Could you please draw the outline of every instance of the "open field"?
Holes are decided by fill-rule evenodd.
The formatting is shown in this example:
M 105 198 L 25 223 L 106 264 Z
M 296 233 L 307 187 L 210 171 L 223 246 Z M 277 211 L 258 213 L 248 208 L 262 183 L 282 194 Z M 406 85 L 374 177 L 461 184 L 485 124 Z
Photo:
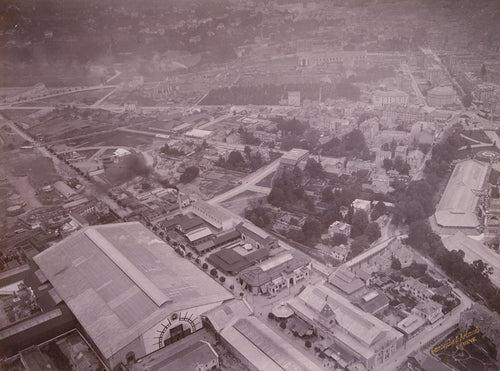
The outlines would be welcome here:
M 127 91 L 123 90 L 116 92 L 107 99 L 108 104 L 109 103 L 121 105 L 126 104 L 135 104 L 141 106 L 154 106 L 168 103 L 166 99 L 164 100 L 158 101 L 147 95 L 139 91 Z
M 266 197 L 267 196 L 260 193 L 249 191 L 244 191 L 244 192 L 231 198 L 227 200 L 220 204 L 225 208 L 238 215 L 243 216 L 245 209 L 249 207 L 252 202 Z
M 237 185 L 238 181 L 246 175 L 246 174 L 233 171 L 216 170 L 212 170 L 202 175 L 200 181 L 199 188 L 202 193 L 206 195 L 210 198 L 214 196 L 225 192 Z
M 29 133 L 35 138 L 39 138 L 46 142 L 85 135 L 90 135 L 100 131 L 114 128 L 121 122 L 112 114 L 106 111 L 100 110 L 80 110 L 64 109 L 62 110 L 55 110 L 41 117 L 39 123 L 29 128 Z
M 28 208 L 34 208 L 42 206 L 42 205 L 36 197 L 35 192 L 33 188 L 30 184 L 27 176 L 23 177 L 19 177 L 9 176 L 9 181 L 27 204 Z
M 36 191 L 40 188 L 46 185 L 51 185 L 55 182 L 62 179 L 55 167 L 51 158 L 45 157 L 41 157 L 39 153 L 35 152 L 26 152 L 12 151 L 2 153 L 2 166 L 9 170 L 8 178 L 10 183 L 15 187 L 25 201 L 32 207 L 39 206 L 41 203 L 36 195 Z
M 122 146 L 131 147 L 136 147 L 142 145 L 148 145 L 153 144 L 154 138 L 147 136 L 140 135 L 133 133 L 124 132 L 124 131 L 115 130 L 115 131 L 104 133 L 99 135 L 91 136 L 87 138 L 77 141 L 76 147 L 110 146 L 114 146 L 118 147 Z
M 0 114 L 13 121 L 20 120 L 40 110 L 35 109 L 29 110 L 30 109 L 23 110 L 19 110 L 11 109 L 13 110 L 6 109 L 4 110 L 0 110 Z

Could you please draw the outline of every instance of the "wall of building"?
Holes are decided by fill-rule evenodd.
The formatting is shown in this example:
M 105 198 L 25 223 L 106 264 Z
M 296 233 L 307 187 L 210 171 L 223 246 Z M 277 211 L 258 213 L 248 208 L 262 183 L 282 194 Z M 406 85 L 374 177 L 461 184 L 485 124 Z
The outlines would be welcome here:
M 252 363 L 237 350 L 232 344 L 228 342 L 222 337 L 221 340 L 224 345 L 230 350 L 232 354 L 236 357 L 251 371 L 262 371 L 258 369 L 252 364 Z

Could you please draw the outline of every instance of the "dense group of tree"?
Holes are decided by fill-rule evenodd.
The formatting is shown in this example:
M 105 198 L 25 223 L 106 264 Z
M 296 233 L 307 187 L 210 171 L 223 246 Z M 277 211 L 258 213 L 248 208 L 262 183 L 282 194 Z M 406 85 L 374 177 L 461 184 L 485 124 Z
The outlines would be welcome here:
M 424 171 L 424 178 L 416 181 L 412 181 L 406 186 L 398 186 L 396 183 L 396 189 L 392 195 L 394 197 L 396 206 L 393 219 L 393 223 L 397 225 L 403 223 L 410 224 L 415 221 L 424 219 L 432 215 L 435 210 L 434 206 L 437 201 L 437 192 L 444 179 L 446 179 L 451 170 L 451 163 L 455 158 L 459 147 L 461 147 L 463 142 L 460 136 L 461 128 L 455 127 L 448 132 L 443 140 L 435 145 L 432 151 L 431 159 L 427 162 Z
M 310 127 L 308 123 L 297 120 L 295 118 L 291 119 L 286 119 L 278 118 L 274 120 L 277 122 L 278 129 L 281 133 L 281 150 L 287 151 L 296 148 L 300 148 L 313 151 L 316 149 L 320 136 L 320 132 L 316 129 Z
M 355 129 L 346 134 L 340 139 L 335 137 L 323 145 L 321 147 L 321 153 L 326 156 L 339 157 L 345 156 L 349 158 L 356 158 L 366 160 L 371 158 L 370 152 L 367 146 L 363 133 L 359 129 Z
M 370 244 L 374 242 L 381 237 L 381 233 L 380 228 L 377 222 L 370 222 L 368 214 L 362 210 L 358 210 L 353 213 L 350 221 L 351 227 L 351 233 L 350 237 L 353 239 L 349 256 L 352 258 L 358 255 L 370 246 Z M 349 220 L 350 215 L 346 216 Z
M 239 127 L 238 133 L 240 134 L 243 144 L 248 145 L 252 145 L 256 146 L 261 144 L 261 140 L 260 139 L 255 137 L 252 133 L 247 131 L 246 129 L 241 126 Z
M 251 222 L 260 227 L 265 228 L 269 226 L 272 220 L 272 215 L 270 211 L 262 205 L 259 205 L 252 208 L 247 208 L 244 215 L 246 219 L 250 220 Z
M 185 169 L 184 173 L 181 174 L 180 178 L 180 182 L 183 183 L 188 183 L 194 180 L 199 174 L 199 168 L 195 166 L 190 166 Z
M 273 205 L 287 210 L 300 209 L 312 210 L 314 206 L 312 201 L 306 194 L 303 185 L 303 181 L 304 177 L 302 171 L 297 167 L 295 167 L 291 170 L 283 170 L 280 175 L 276 176 L 273 182 L 272 188 L 268 197 L 268 202 Z
M 241 171 L 246 172 L 250 170 L 254 171 L 261 167 L 265 163 L 259 151 L 252 153 L 251 147 L 245 146 L 244 152 L 246 160 L 240 151 L 231 151 L 226 160 L 221 155 L 215 164 L 215 165 L 229 170 Z
M 305 173 L 311 178 L 324 178 L 325 174 L 322 165 L 314 159 L 313 158 L 309 158 L 306 163 L 304 170 Z
M 319 101 L 319 99 L 345 99 L 353 101 L 358 101 L 361 94 L 360 89 L 351 82 L 347 80 L 342 80 L 336 84 L 326 83 L 286 84 L 278 85 L 272 84 L 268 84 L 248 86 L 235 86 L 218 88 L 211 90 L 207 96 L 203 99 L 202 104 L 209 105 L 222 105 L 226 104 L 243 105 L 251 104 L 258 105 L 278 105 L 282 99 L 287 99 L 287 93 L 290 91 L 300 91 L 301 100 Z
M 400 157 L 402 156 L 396 156 L 394 160 L 387 158 L 383 160 L 383 167 L 386 171 L 393 170 L 397 171 L 400 174 L 404 175 L 408 175 L 410 170 L 410 166 L 407 161 L 405 161 Z

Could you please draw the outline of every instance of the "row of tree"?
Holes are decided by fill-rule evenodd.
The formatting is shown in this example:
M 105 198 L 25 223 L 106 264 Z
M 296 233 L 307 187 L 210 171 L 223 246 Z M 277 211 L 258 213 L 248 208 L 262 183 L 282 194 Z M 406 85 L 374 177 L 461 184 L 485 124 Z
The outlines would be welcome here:
M 335 84 L 327 83 L 287 84 L 274 85 L 276 84 L 268 84 L 249 86 L 235 86 L 212 89 L 207 96 L 203 99 L 202 104 L 209 105 L 223 105 L 227 104 L 242 105 L 254 104 L 255 105 L 278 105 L 282 99 L 286 99 L 288 91 L 300 91 L 301 100 L 317 101 L 320 99 L 345 99 L 353 101 L 358 101 L 361 94 L 360 89 L 351 82 L 346 79 Z

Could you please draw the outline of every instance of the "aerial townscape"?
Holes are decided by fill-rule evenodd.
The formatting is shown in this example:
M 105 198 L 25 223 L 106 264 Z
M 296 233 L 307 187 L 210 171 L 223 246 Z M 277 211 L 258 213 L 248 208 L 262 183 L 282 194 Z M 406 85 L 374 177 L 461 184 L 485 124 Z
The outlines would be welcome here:
M 0 1 L 0 371 L 324 371 L 495 371 L 500 369 L 500 6 L 499 0 L 4 0 Z

